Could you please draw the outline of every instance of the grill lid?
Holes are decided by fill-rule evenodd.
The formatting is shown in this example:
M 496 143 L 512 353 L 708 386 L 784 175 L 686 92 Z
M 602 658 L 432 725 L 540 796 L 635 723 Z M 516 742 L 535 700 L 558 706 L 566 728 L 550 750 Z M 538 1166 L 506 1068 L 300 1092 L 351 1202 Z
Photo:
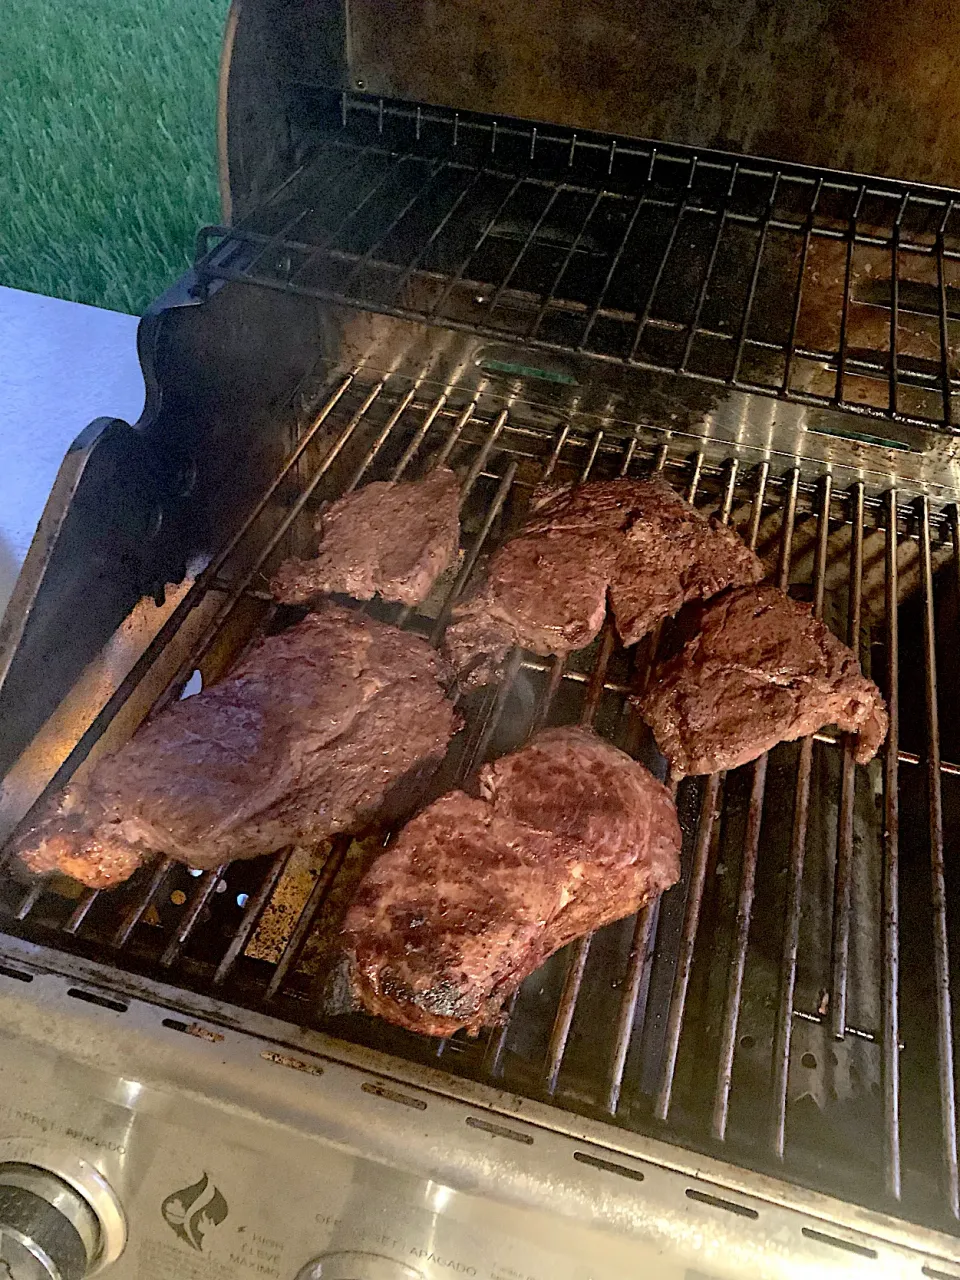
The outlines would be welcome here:
M 895 0 L 878 8 L 832 0 L 813 6 L 782 0 L 661 1 L 539 0 L 533 5 L 501 0 L 331 0 L 242 0 L 228 29 L 224 63 L 222 151 L 234 202 L 243 206 L 263 169 L 294 156 L 307 85 L 355 89 L 405 100 L 763 155 L 809 164 L 960 185 L 960 138 L 954 124 L 960 104 L 960 9 L 934 0 Z

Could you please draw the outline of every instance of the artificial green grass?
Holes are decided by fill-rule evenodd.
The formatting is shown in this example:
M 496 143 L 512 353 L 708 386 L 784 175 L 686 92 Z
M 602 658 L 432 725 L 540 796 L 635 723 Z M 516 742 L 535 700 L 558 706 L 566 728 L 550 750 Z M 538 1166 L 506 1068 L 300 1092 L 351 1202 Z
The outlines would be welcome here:
M 137 314 L 181 272 L 189 261 L 197 226 L 220 218 L 216 182 L 215 114 L 217 65 L 227 0 L 11 0 L 0 23 L 0 283 Z

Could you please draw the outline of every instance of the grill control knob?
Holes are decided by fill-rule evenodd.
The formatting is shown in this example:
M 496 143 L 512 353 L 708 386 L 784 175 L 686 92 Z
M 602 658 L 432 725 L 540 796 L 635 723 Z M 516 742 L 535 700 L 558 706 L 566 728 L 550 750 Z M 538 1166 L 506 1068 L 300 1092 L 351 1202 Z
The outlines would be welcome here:
M 58 1177 L 36 1166 L 12 1163 L 0 1165 L 0 1278 L 14 1280 L 83 1280 L 100 1252 L 100 1231 L 97 1217 L 84 1197 Z

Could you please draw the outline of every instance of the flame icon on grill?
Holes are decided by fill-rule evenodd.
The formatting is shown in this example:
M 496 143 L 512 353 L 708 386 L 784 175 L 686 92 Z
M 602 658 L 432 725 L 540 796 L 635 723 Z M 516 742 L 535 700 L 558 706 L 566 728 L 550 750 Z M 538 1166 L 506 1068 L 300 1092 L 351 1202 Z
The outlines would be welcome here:
M 210 1180 L 208 1174 L 204 1172 L 201 1179 L 192 1185 L 172 1193 L 163 1201 L 161 1208 L 162 1217 L 179 1238 L 198 1251 L 202 1251 L 202 1243 L 208 1226 L 221 1224 L 228 1215 L 228 1204 L 221 1192 Z

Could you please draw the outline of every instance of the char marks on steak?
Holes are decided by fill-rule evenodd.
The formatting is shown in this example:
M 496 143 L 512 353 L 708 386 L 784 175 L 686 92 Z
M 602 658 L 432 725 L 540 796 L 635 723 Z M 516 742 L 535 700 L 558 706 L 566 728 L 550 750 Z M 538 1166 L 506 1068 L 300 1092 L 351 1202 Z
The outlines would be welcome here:
M 731 586 L 760 580 L 762 564 L 731 529 L 697 511 L 659 477 L 643 480 L 619 479 L 537 492 L 521 531 L 494 554 L 480 590 L 454 610 L 445 641 L 446 651 L 466 688 L 496 680 L 511 647 L 518 645 L 541 655 L 565 655 L 590 643 L 603 625 L 608 595 L 620 637 L 630 646 L 689 600 L 705 599 Z
M 864 764 L 875 755 L 887 733 L 887 714 L 877 685 L 863 675 L 855 654 L 812 615 L 809 606 L 793 601 L 775 586 L 765 585 L 731 590 L 705 606 L 698 630 L 679 653 L 656 669 L 649 689 L 638 703 L 675 775 L 704 774 L 735 768 L 754 759 L 781 742 L 806 736 L 829 724 L 859 734 L 858 761 Z
M 59 870 L 94 888 L 105 888 L 125 880 L 145 857 L 161 853 L 200 869 L 273 852 L 286 845 L 362 828 L 374 819 L 396 820 L 414 807 L 458 726 L 458 717 L 443 688 L 453 677 L 442 658 L 423 639 L 345 609 L 329 605 L 279 634 L 265 639 L 222 682 L 163 711 L 114 754 L 98 762 L 84 782 L 71 784 L 18 842 L 17 852 L 27 867 L 38 872 Z
M 671 794 L 641 764 L 584 728 L 557 728 L 541 732 L 525 747 L 480 770 L 480 799 L 457 790 L 446 794 L 410 821 L 364 877 L 344 924 L 351 985 L 364 1008 L 412 1031 L 444 1037 L 464 1028 L 471 1032 L 496 1021 L 505 1000 L 548 956 L 577 937 L 638 910 L 678 879 L 681 834 Z
M 276 599 L 285 604 L 305 604 L 322 594 L 343 593 L 365 601 L 379 594 L 383 599 L 413 606 L 424 602 L 439 577 L 456 561 L 459 541 L 459 482 L 451 470 L 441 467 L 415 482 L 373 482 L 333 503 L 319 517 L 316 527 L 321 536 L 317 558 L 306 560 L 293 558 L 281 563 L 272 580 L 270 588 Z

